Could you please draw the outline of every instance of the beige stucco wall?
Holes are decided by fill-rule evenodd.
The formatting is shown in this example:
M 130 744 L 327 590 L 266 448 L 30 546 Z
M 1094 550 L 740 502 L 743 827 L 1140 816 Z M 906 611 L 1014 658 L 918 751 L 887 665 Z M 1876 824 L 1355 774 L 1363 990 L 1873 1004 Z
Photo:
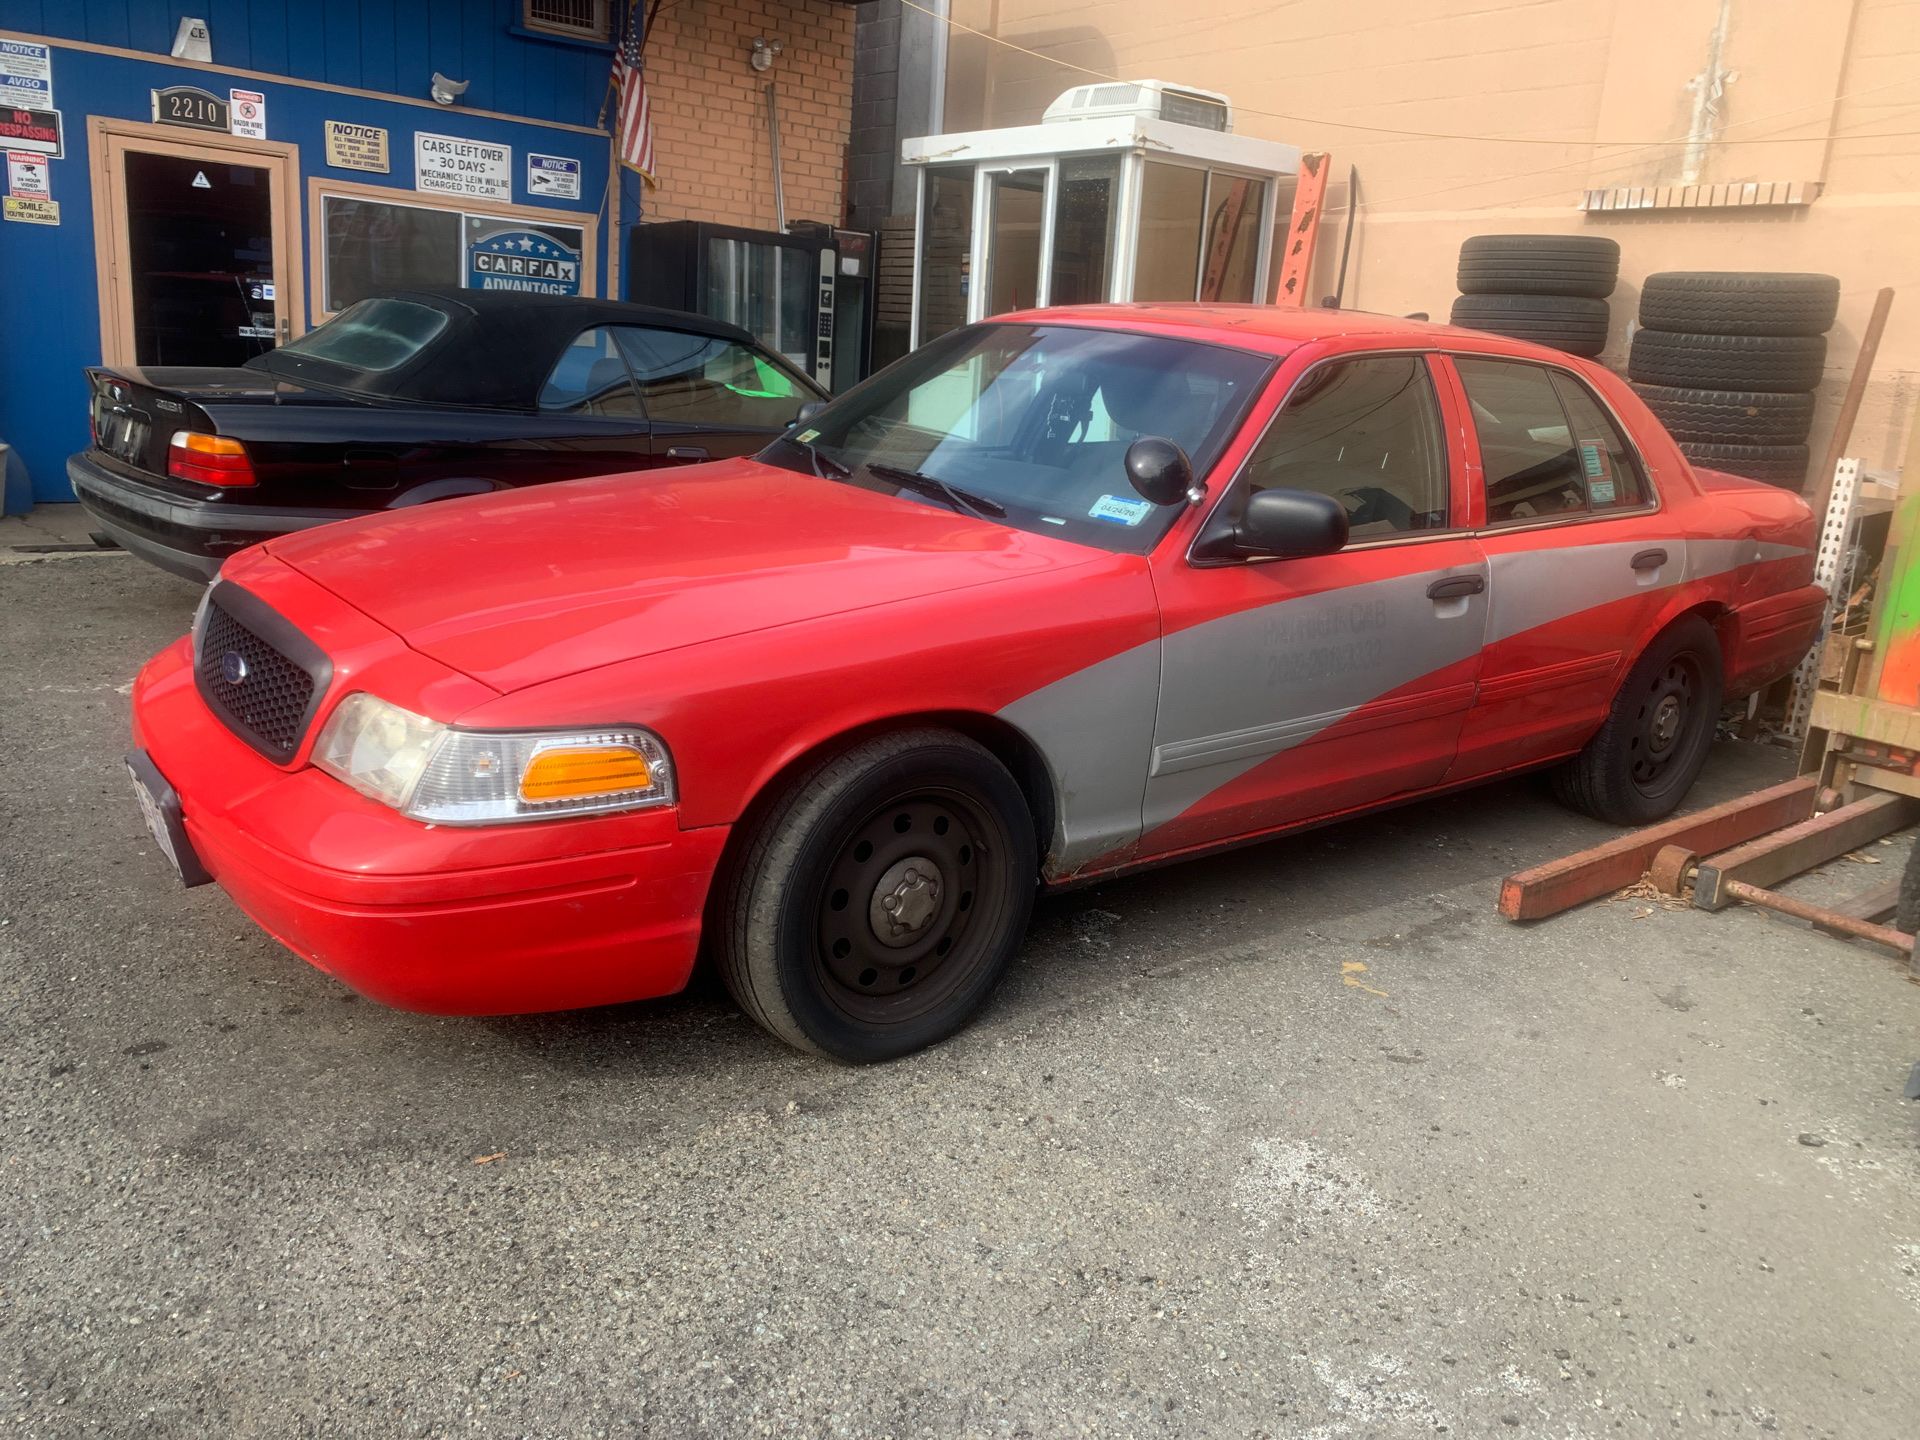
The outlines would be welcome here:
M 1874 468 L 1897 465 L 1920 393 L 1920 0 L 1301 0 L 1285 5 L 1149 0 L 952 0 L 946 129 L 1030 123 L 1061 90 L 1103 76 L 1162 79 L 1227 92 L 1237 107 L 1236 132 L 1332 152 L 1335 179 L 1311 294 L 1331 291 L 1344 221 L 1348 165 L 1359 167 L 1360 200 L 1347 303 L 1382 312 L 1426 311 L 1444 319 L 1456 292 L 1452 278 L 1460 240 L 1481 233 L 1603 233 L 1619 240 L 1624 258 L 1606 361 L 1622 368 L 1642 278 L 1669 269 L 1815 270 L 1839 275 L 1843 293 L 1812 443 L 1817 464 L 1879 286 L 1899 291 L 1851 449 Z M 1583 214 L 1577 204 L 1587 187 L 1668 184 L 1690 178 L 1705 183 L 1753 180 L 1822 181 L 1820 198 L 1804 208 Z M 1722 31 L 1720 114 L 1707 133 L 1732 145 L 1649 144 L 1685 138 L 1694 122 L 1693 80 L 1707 70 L 1716 27 Z M 1035 53 L 1029 55 L 966 33 L 968 25 Z

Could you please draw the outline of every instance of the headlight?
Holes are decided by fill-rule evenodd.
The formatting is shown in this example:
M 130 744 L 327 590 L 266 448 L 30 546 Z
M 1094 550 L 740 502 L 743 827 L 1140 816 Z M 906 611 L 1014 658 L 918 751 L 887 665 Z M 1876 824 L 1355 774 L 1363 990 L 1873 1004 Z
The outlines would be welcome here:
M 672 803 L 676 796 L 670 758 L 658 737 L 637 728 L 549 732 L 492 732 L 455 729 L 414 714 L 363 692 L 350 695 L 334 710 L 314 747 L 313 764 L 360 792 L 426 823 L 485 824 L 639 808 Z

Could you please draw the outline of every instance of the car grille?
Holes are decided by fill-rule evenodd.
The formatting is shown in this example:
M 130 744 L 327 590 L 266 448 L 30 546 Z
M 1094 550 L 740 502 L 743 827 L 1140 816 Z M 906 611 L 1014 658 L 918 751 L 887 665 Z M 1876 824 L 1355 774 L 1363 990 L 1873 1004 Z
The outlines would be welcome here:
M 298 746 L 311 713 L 317 677 L 232 616 L 216 598 L 209 601 L 199 637 L 197 677 L 201 694 L 230 727 L 265 753 L 276 758 L 289 758 Z

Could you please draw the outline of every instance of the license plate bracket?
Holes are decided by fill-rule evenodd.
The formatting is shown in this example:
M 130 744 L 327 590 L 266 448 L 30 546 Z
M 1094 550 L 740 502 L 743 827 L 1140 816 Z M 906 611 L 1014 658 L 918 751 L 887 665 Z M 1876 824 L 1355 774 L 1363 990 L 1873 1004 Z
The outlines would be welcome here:
M 197 855 L 186 832 L 178 795 L 145 751 L 134 751 L 124 757 L 139 805 L 153 839 L 183 885 L 190 888 L 210 883 L 212 879 Z

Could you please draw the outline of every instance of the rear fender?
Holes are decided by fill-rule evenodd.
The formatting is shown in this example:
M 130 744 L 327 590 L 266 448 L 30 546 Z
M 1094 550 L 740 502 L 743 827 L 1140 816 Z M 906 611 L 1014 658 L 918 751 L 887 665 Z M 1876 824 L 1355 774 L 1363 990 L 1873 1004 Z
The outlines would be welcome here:
M 505 488 L 500 483 L 492 480 L 473 477 L 469 478 L 447 478 L 431 481 L 413 488 L 394 499 L 385 508 L 391 510 L 457 497 L 489 493 Z

